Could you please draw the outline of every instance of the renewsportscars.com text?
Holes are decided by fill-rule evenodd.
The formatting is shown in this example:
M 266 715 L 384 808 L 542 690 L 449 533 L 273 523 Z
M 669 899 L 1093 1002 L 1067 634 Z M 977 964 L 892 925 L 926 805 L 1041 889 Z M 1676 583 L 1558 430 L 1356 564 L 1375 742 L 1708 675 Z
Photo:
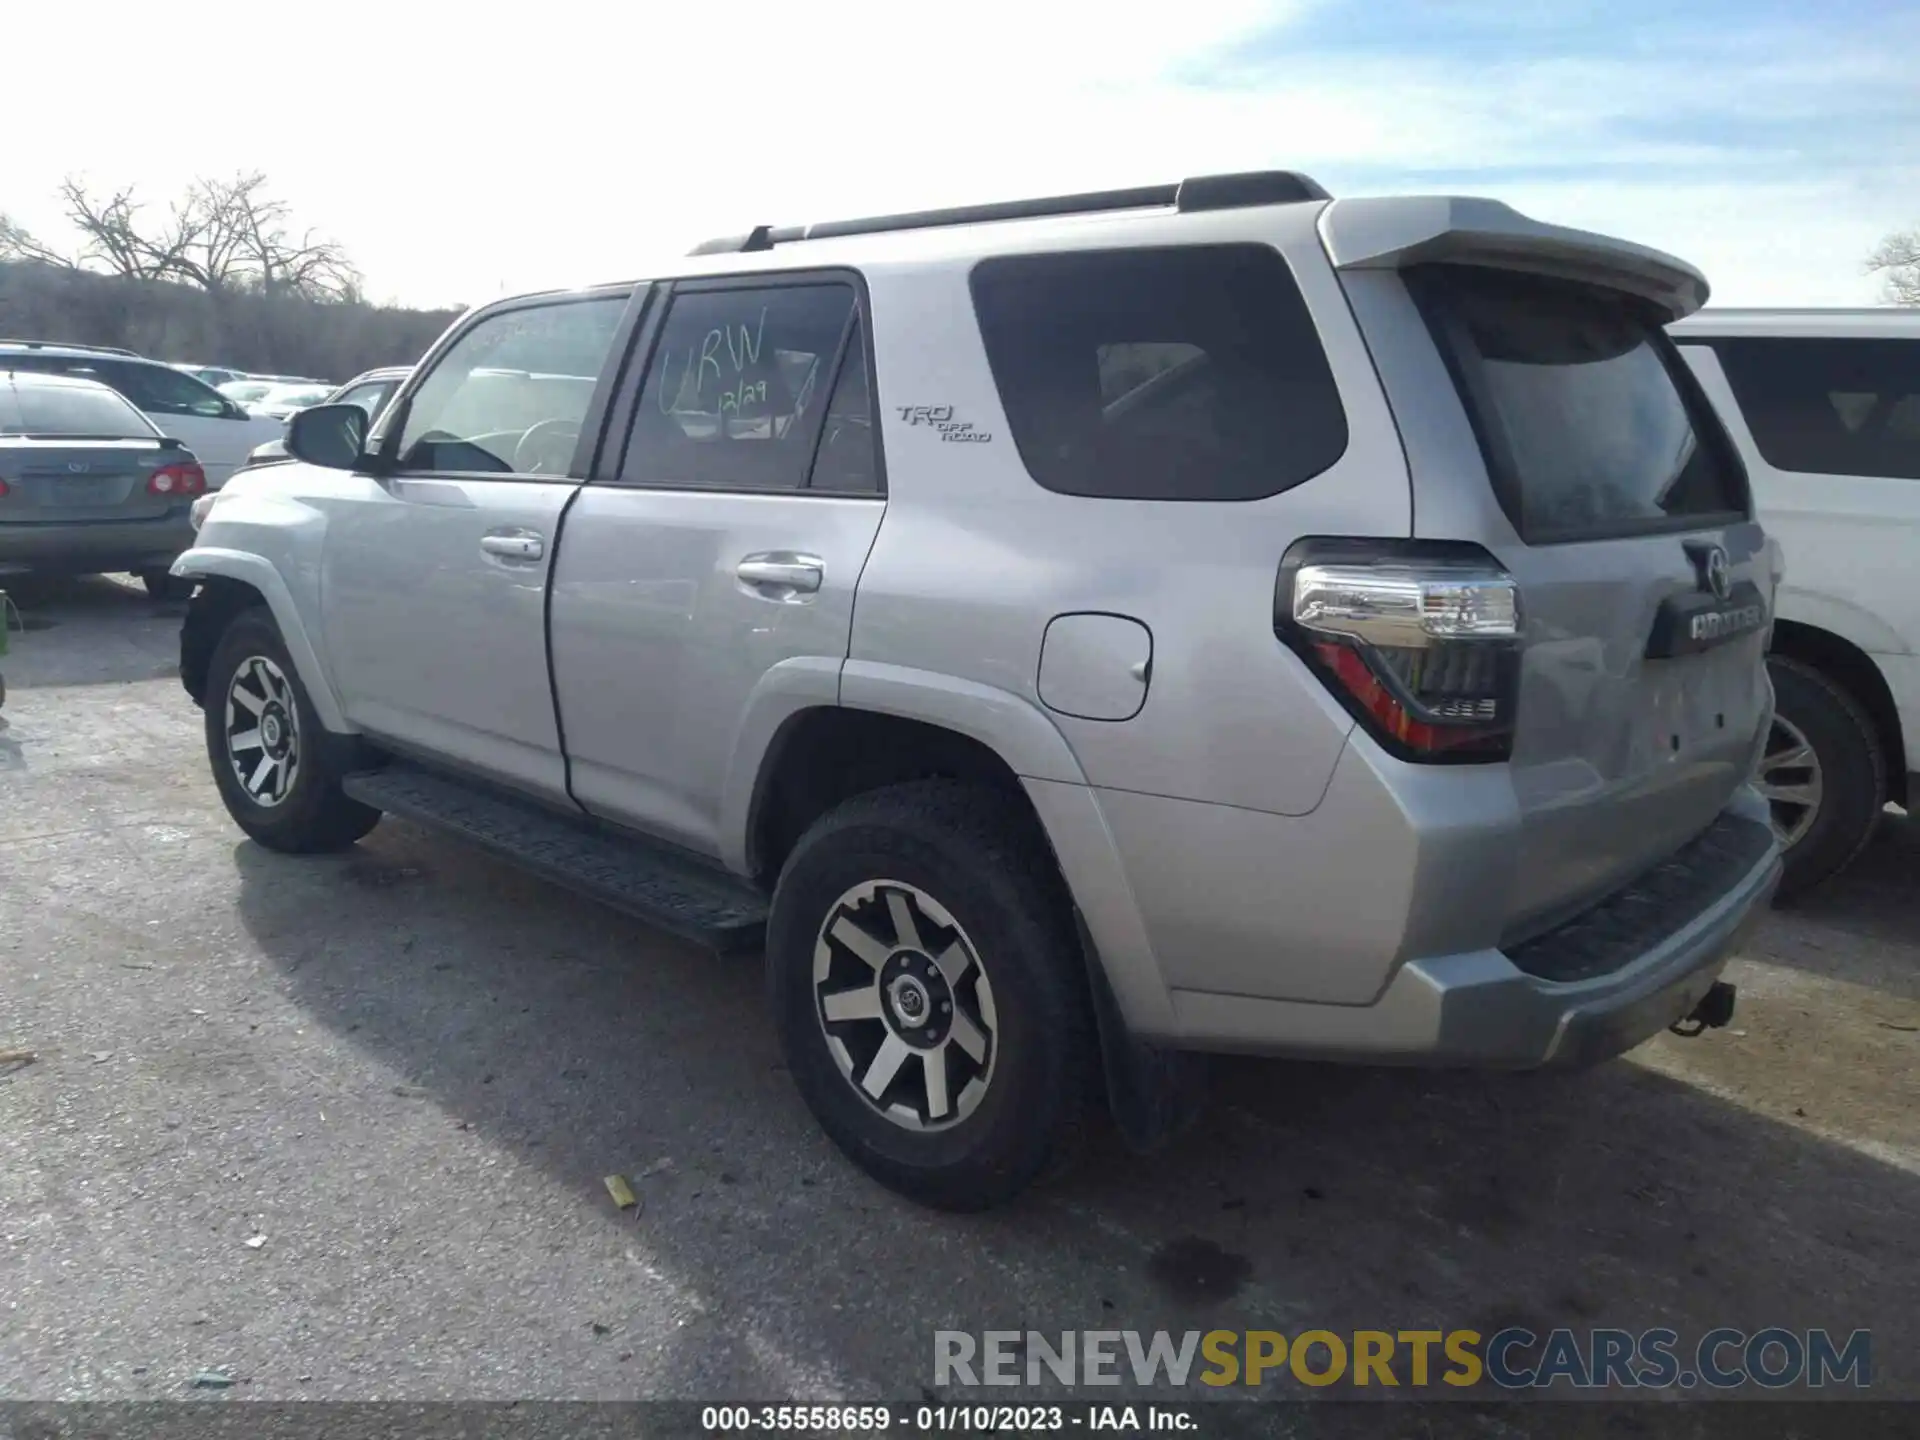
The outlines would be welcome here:
M 1688 1342 L 1672 1329 L 1555 1329 L 1543 1335 L 1516 1326 L 1485 1335 L 1473 1330 L 1241 1331 L 1005 1331 L 935 1332 L 934 1386 L 1191 1386 L 1228 1387 L 1290 1382 L 1305 1386 L 1550 1388 L 1603 1389 L 1866 1388 L 1871 1382 L 1871 1332 L 1855 1329 L 1839 1340 L 1824 1329 L 1713 1329 Z

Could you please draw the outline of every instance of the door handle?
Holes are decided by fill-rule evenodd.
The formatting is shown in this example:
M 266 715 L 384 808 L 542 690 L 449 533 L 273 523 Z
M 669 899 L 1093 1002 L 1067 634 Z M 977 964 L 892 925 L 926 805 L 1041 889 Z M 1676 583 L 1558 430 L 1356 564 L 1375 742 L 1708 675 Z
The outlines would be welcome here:
M 755 588 L 813 594 L 820 589 L 823 579 L 823 563 L 818 557 L 787 552 L 771 552 L 746 556 L 736 566 L 736 576 L 742 583 Z
M 479 544 L 483 553 L 500 558 L 529 561 L 541 559 L 544 553 L 544 542 L 540 535 L 525 533 L 484 534 Z

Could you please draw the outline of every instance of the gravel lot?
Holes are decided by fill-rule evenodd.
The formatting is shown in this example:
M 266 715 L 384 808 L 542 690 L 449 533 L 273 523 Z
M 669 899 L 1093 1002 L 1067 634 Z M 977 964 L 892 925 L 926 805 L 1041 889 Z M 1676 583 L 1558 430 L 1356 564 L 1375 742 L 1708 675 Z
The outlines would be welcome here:
M 0 663 L 11 693 L 0 716 L 0 1045 L 37 1056 L 0 1069 L 0 1398 L 179 1398 L 206 1368 L 226 1370 L 248 1398 L 919 1398 L 931 1378 L 935 1328 L 1497 1328 L 1504 1324 L 1874 1329 L 1875 1392 L 1920 1399 L 1913 1338 L 1920 1283 L 1920 825 L 1893 819 L 1863 864 L 1818 903 L 1772 917 L 1729 974 L 1742 988 L 1735 1028 L 1691 1043 L 1668 1036 L 1587 1075 L 1486 1077 L 1223 1062 L 1208 1119 L 1170 1154 L 1142 1164 L 1107 1141 L 1066 1181 L 987 1218 L 941 1218 L 896 1201 L 851 1170 L 816 1130 L 780 1068 L 753 963 L 716 961 L 451 843 L 391 820 L 346 856 L 292 861 L 242 841 L 208 779 L 197 714 L 173 677 L 178 612 L 156 609 L 127 581 L 10 587 L 34 627 Z M 601 1181 L 632 1176 L 638 1212 L 615 1210 Z

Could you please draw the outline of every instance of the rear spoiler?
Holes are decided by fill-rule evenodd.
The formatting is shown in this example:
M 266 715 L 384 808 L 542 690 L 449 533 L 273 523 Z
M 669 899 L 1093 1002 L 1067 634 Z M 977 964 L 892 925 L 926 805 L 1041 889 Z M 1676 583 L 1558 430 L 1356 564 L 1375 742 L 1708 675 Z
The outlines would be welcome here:
M 1700 309 L 1708 299 L 1708 283 L 1699 270 L 1661 251 L 1603 235 L 1536 222 L 1499 201 L 1476 197 L 1340 198 L 1324 206 L 1317 221 L 1322 243 L 1337 270 L 1398 269 L 1424 263 L 1477 264 L 1526 271 L 1625 291 L 1652 301 L 1676 321 Z

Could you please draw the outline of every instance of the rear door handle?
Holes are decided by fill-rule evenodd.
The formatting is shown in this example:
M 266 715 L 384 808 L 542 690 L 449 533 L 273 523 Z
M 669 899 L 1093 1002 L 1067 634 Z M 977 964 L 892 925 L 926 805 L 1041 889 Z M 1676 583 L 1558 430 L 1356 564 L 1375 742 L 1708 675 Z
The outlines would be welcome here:
M 755 589 L 796 593 L 816 593 L 823 583 L 823 563 L 819 557 L 789 552 L 764 552 L 745 557 L 736 566 L 736 575 L 741 582 Z
M 483 553 L 500 558 L 528 561 L 539 560 L 544 554 L 544 542 L 540 535 L 524 532 L 492 533 L 481 537 L 480 546 Z

